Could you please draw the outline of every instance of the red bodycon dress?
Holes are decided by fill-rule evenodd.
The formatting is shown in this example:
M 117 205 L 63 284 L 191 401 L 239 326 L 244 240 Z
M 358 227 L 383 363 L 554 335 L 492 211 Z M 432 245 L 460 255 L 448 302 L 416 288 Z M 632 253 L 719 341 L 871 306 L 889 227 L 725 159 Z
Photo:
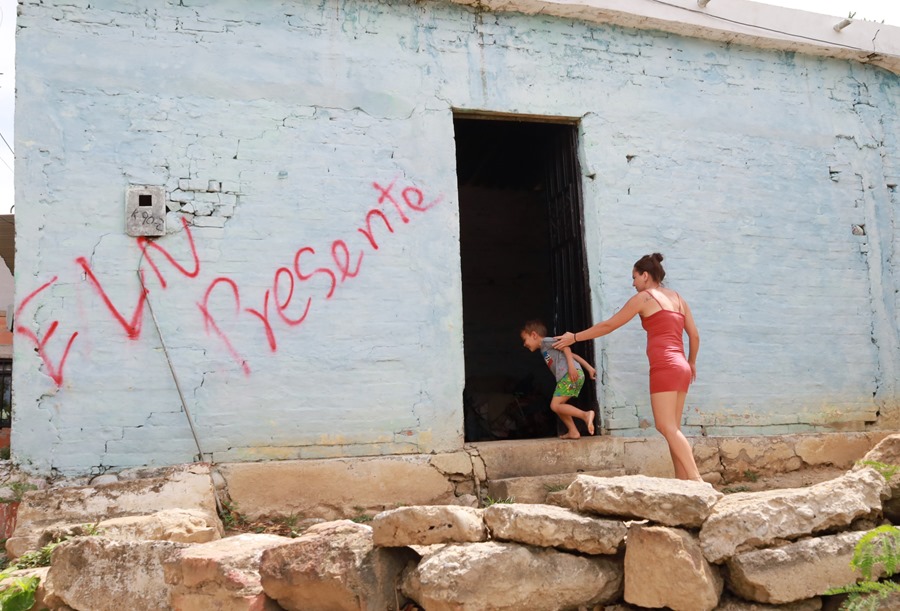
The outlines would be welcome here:
M 650 393 L 673 391 L 687 392 L 691 382 L 692 372 L 684 353 L 683 335 L 685 318 L 682 313 L 664 309 L 642 319 L 642 326 L 647 332 L 647 354 L 650 366 Z

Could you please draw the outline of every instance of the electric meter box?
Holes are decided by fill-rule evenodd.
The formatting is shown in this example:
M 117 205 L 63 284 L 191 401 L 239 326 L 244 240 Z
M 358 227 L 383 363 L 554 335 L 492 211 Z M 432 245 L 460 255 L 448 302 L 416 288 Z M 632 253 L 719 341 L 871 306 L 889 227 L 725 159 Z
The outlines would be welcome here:
M 126 235 L 138 237 L 164 236 L 166 232 L 166 197 L 165 188 L 158 186 L 134 185 L 128 187 L 126 197 L 125 215 Z

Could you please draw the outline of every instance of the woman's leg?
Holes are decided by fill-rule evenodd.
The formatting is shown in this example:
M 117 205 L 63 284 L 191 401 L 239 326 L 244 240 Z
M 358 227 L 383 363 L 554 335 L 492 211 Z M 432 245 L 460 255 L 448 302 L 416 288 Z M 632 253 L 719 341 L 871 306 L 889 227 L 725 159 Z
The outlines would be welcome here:
M 672 391 L 668 392 L 654 393 L 650 395 L 656 429 L 666 438 L 672 459 L 676 477 L 680 479 L 689 479 L 702 481 L 694 459 L 690 444 L 680 430 L 680 422 L 686 395 L 686 393 Z

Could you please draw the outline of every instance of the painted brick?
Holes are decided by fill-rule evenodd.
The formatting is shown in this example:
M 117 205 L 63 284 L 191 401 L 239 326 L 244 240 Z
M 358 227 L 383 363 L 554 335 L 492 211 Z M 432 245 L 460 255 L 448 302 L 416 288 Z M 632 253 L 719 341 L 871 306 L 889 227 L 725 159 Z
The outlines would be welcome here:
M 32 470 L 70 473 L 191 460 L 192 443 L 149 311 L 140 312 L 139 264 L 201 435 L 218 461 L 457 451 L 462 445 L 463 338 L 453 108 L 579 119 L 585 214 L 585 233 L 595 321 L 608 317 L 632 294 L 628 273 L 637 257 L 656 250 L 665 253 L 669 283 L 690 301 L 703 338 L 697 377 L 684 412 L 689 431 L 713 435 L 828 430 L 898 416 L 900 272 L 896 184 L 900 158 L 899 77 L 872 66 L 536 15 L 486 13 L 439 2 L 292 4 L 289 16 L 277 2 L 149 6 L 147 2 L 24 0 L 17 39 L 17 195 L 34 204 L 17 207 L 17 297 L 22 324 L 47 340 L 44 360 L 21 334 L 15 344 L 15 456 Z M 596 344 L 605 357 L 600 402 L 615 435 L 652 436 L 643 333 L 636 321 Z M 164 185 L 172 202 L 205 201 L 211 216 L 168 213 L 167 234 L 144 254 L 123 232 L 124 189 L 131 183 Z M 432 209 L 399 211 L 378 196 L 390 183 L 398 203 L 404 188 L 420 189 Z M 371 209 L 383 210 L 394 232 L 377 230 L 377 251 L 359 231 Z M 333 296 L 325 272 L 300 281 L 295 264 L 307 275 L 325 267 L 337 276 Z M 84 256 L 103 291 L 73 261 Z M 278 313 L 297 319 L 309 302 L 308 317 L 294 326 Z M 850 232 L 853 225 L 867 225 L 864 240 Z M 63 365 L 66 340 L 78 333 Z

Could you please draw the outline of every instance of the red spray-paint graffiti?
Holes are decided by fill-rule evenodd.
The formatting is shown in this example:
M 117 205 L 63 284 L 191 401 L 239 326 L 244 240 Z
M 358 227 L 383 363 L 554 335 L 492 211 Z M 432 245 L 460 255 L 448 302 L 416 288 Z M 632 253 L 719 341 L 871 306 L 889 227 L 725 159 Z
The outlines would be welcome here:
M 123 328 L 130 339 L 136 340 L 140 335 L 143 318 L 143 312 L 147 297 L 148 290 L 144 289 L 141 290 L 136 307 L 130 321 L 127 321 L 112 302 L 101 284 L 92 271 L 88 262 L 84 257 L 80 257 L 75 260 L 82 268 L 88 279 L 92 283 L 99 294 L 104 304 L 116 320 Z M 141 272 L 143 278 L 143 269 Z
M 387 213 L 374 206 L 364 215 L 364 226 L 355 230 L 366 239 L 361 246 L 354 248 L 353 242 L 340 238 L 332 240 L 328 249 L 330 260 L 324 260 L 312 246 L 305 245 L 295 251 L 291 268 L 285 265 L 277 267 L 273 275 L 272 285 L 262 293 L 261 308 L 241 307 L 241 291 L 237 282 L 226 276 L 215 277 L 206 287 L 202 298 L 197 304 L 206 333 L 217 337 L 229 355 L 248 376 L 251 372 L 247 359 L 241 355 L 212 312 L 211 301 L 225 298 L 227 306 L 233 305 L 233 319 L 237 320 L 247 313 L 261 323 L 269 350 L 276 353 L 278 344 L 275 324 L 280 320 L 288 329 L 299 327 L 310 315 L 315 300 L 330 300 L 338 288 L 360 275 L 367 248 L 377 252 L 380 248 L 372 224 L 373 219 L 379 219 L 389 234 L 396 234 Z M 189 279 L 199 278 L 201 265 L 194 239 L 187 220 L 183 218 L 182 222 L 192 262 L 183 266 L 166 248 L 142 236 L 135 241 L 141 252 L 140 283 L 136 304 L 129 318 L 113 302 L 88 260 L 82 256 L 74 260 L 110 315 L 121 327 L 130 340 L 139 340 L 149 292 L 145 285 L 144 259 L 150 267 L 164 292 L 168 287 L 167 279 L 153 257 L 158 252 L 180 274 Z M 377 207 L 389 203 L 404 225 L 410 223 L 412 214 L 426 212 L 442 200 L 440 196 L 426 203 L 423 191 L 413 186 L 404 187 L 395 197 L 395 180 L 384 186 L 375 181 L 371 184 L 378 194 Z M 47 353 L 47 345 L 59 326 L 58 321 L 53 321 L 42 338 L 25 326 L 17 326 L 16 331 L 32 341 L 50 376 L 59 387 L 62 383 L 65 363 L 78 332 L 71 334 L 58 364 L 53 363 Z M 16 319 L 21 320 L 20 313 L 38 294 L 57 281 L 55 277 L 24 298 L 16 312 Z M 296 296 L 300 285 L 320 290 L 301 297 Z M 270 304 L 278 317 L 271 317 Z
M 163 289 L 167 288 L 167 283 L 154 261 L 148 249 L 151 248 L 158 251 L 180 272 L 188 278 L 195 278 L 199 275 L 200 269 L 200 263 L 195 244 L 187 220 L 182 216 L 182 223 L 186 233 L 194 263 L 194 267 L 193 271 L 189 271 L 177 262 L 168 251 L 155 242 L 144 237 L 140 237 L 136 240 L 148 262 L 156 274 Z
M 214 319 L 210 314 L 208 309 L 209 297 L 215 287 L 220 283 L 225 283 L 232 289 L 232 293 L 235 303 L 235 310 L 236 314 L 240 314 L 240 303 L 239 290 L 237 284 L 229 278 L 223 277 L 215 279 L 207 289 L 202 302 L 197 304 L 203 315 L 203 319 L 205 330 L 209 333 L 210 327 L 221 338 L 232 357 L 240 364 L 245 374 L 250 374 L 250 369 L 246 361 L 242 359 L 234 348 L 229 339 L 221 330 Z
M 39 356 L 43 362 L 49 375 L 58 387 L 62 385 L 64 377 L 63 370 L 74 340 L 78 335 L 77 331 L 70 336 L 58 364 L 54 365 L 47 352 L 47 344 L 58 327 L 59 321 L 53 320 L 42 339 L 30 329 L 17 323 L 16 332 L 23 335 L 34 343 Z M 51 280 L 29 294 L 22 300 L 15 312 L 14 321 L 22 320 L 21 313 L 37 295 L 56 282 L 58 277 L 54 276 Z
M 338 287 L 360 274 L 365 253 L 363 248 L 353 252 L 345 239 L 334 239 L 330 246 L 331 261 L 322 263 L 306 274 L 301 268 L 301 258 L 314 257 L 318 254 L 312 246 L 304 246 L 296 250 L 293 261 L 293 270 L 287 267 L 280 267 L 275 271 L 272 288 L 264 291 L 262 311 L 247 307 L 242 311 L 249 313 L 262 323 L 269 349 L 273 352 L 277 351 L 277 341 L 269 311 L 270 298 L 279 317 L 289 327 L 300 326 L 309 315 L 313 305 L 314 295 L 307 295 L 300 315 L 294 319 L 285 314 L 293 299 L 297 283 L 304 284 L 317 277 L 326 282 L 325 300 L 331 299 Z M 249 373 L 248 361 L 236 351 L 233 343 L 210 314 L 209 299 L 213 288 L 226 278 L 217 278 L 208 287 L 202 302 L 198 303 L 208 332 L 212 330 L 223 342 L 234 360 L 241 366 L 245 373 Z M 426 205 L 424 193 L 416 187 L 407 187 L 401 191 L 400 196 L 409 211 L 423 213 L 439 203 L 443 197 L 437 197 Z M 390 234 L 395 234 L 387 215 L 377 208 L 371 208 L 364 217 L 365 227 L 356 230 L 366 238 L 366 244 L 377 251 L 379 246 L 374 234 L 371 222 L 373 218 L 380 218 Z M 390 201 L 404 225 L 411 220 L 402 205 L 392 194 L 396 180 L 385 187 L 376 182 L 371 183 L 379 195 L 378 204 Z M 240 316 L 240 289 L 236 283 L 229 281 L 236 306 L 235 314 Z M 282 303 L 279 288 L 283 282 L 288 282 L 287 295 Z

